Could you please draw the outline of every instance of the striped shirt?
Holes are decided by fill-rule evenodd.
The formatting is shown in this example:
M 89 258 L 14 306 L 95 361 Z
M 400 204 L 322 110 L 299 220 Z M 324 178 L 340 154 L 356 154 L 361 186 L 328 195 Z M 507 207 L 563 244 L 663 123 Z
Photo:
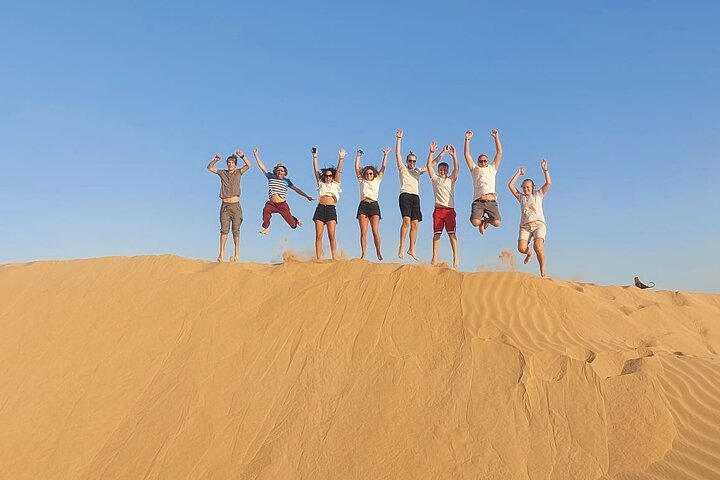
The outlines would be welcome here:
M 283 199 L 287 199 L 287 194 L 288 188 L 293 186 L 293 183 L 287 178 L 279 179 L 274 173 L 268 172 L 266 176 L 268 180 L 268 195 L 270 199 L 274 195 L 276 195 Z

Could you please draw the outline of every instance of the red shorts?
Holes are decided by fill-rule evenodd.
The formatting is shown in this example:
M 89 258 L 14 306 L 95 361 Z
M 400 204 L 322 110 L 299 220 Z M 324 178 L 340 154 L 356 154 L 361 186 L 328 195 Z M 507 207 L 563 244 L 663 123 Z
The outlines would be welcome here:
M 456 213 L 454 208 L 444 207 L 438 207 L 436 206 L 433 212 L 433 230 L 434 234 L 442 234 L 443 228 L 450 234 L 454 234 L 456 229 Z

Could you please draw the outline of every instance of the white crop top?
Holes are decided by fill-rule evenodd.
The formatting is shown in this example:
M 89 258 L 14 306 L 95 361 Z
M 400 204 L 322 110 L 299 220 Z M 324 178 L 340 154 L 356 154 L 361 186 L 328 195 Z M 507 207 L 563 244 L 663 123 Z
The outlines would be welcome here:
M 382 178 L 380 177 L 376 177 L 372 180 L 366 180 L 359 176 L 358 179 L 360 186 L 360 200 L 363 200 L 364 198 L 368 198 L 374 201 L 377 201 L 379 196 L 379 186 L 381 182 Z
M 339 183 L 334 181 L 330 182 L 325 182 L 319 181 L 317 189 L 319 197 L 328 196 L 334 197 L 338 202 L 341 191 Z

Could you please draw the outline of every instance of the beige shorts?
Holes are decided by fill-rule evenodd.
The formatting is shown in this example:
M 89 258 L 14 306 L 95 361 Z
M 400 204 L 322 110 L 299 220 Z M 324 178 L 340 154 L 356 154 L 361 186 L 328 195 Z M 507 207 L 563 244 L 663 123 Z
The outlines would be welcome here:
M 221 235 L 227 235 L 232 227 L 233 235 L 239 235 L 239 231 L 243 220 L 243 214 L 239 202 L 233 203 L 228 203 L 222 202 L 220 212 Z
M 529 242 L 531 238 L 540 239 L 545 239 L 547 229 L 545 223 L 540 221 L 534 221 L 520 226 L 519 233 L 519 239 L 520 241 L 524 240 Z

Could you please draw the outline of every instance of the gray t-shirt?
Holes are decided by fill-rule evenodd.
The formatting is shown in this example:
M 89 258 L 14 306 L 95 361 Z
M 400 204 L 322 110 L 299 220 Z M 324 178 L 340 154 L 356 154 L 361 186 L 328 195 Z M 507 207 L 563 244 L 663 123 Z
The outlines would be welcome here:
M 232 173 L 227 170 L 218 169 L 217 174 L 221 180 L 221 185 L 219 195 L 219 197 L 224 199 L 234 197 L 240 197 L 240 186 L 241 174 L 240 169 L 235 169 Z

